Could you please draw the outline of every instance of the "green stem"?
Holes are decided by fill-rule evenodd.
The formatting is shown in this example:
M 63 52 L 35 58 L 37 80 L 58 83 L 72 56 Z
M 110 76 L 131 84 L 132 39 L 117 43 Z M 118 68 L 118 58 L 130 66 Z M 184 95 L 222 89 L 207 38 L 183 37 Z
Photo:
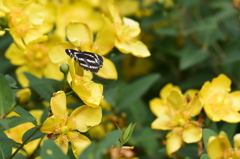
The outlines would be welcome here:
M 74 91 L 69 91 L 71 92 L 66 93 L 66 97 L 67 96 L 74 94 Z
M 37 126 L 35 131 L 30 134 L 26 140 L 22 143 L 20 147 L 18 147 L 18 149 L 11 155 L 9 159 L 11 159 L 16 155 L 19 150 L 23 148 L 23 147 L 32 136 L 40 129 L 41 125 L 40 125 L 38 126 Z
M 64 83 L 63 90 L 65 93 L 67 81 L 67 74 L 64 74 Z

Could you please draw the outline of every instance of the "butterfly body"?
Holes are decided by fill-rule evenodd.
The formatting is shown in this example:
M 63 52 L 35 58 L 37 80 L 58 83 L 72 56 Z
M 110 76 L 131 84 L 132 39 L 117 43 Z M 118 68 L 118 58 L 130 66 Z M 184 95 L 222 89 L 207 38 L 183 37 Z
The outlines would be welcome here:
M 103 60 L 102 56 L 98 55 L 94 53 L 83 51 L 85 52 L 83 52 L 79 50 L 78 51 L 71 49 L 66 49 L 65 52 L 71 57 L 69 58 L 74 58 L 75 61 L 84 69 L 88 71 L 90 70 L 91 72 L 96 73 L 97 73 L 102 66 L 103 64 Z

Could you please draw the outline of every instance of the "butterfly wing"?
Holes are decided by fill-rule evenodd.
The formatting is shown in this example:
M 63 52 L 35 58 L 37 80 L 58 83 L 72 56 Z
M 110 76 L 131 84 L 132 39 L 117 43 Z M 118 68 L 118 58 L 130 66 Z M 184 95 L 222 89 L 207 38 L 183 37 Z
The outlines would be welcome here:
M 70 49 L 67 49 L 65 50 L 66 52 L 71 58 L 74 57 L 74 60 L 84 69 L 88 71 L 89 70 L 94 73 L 97 73 L 102 66 L 103 64 L 103 60 L 102 56 L 89 52 L 83 52 Z

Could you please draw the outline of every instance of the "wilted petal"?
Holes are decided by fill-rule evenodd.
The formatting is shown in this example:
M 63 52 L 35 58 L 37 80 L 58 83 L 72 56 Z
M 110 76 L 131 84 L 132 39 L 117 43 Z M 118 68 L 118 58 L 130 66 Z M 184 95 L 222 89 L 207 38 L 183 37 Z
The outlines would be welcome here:
M 183 140 L 187 143 L 192 143 L 200 141 L 202 137 L 202 129 L 199 127 L 197 122 L 191 121 L 184 127 L 183 132 L 183 136 L 182 134 Z
M 112 28 L 108 27 L 105 27 L 103 28 L 99 31 L 97 35 L 96 40 L 91 51 L 100 55 L 104 55 L 108 53 L 114 46 L 115 34 Z
M 138 41 L 134 41 L 130 43 L 130 46 L 131 52 L 134 56 L 139 57 L 147 57 L 151 55 L 146 45 L 140 41 L 136 40 Z
M 58 44 L 51 49 L 50 49 L 48 53 L 50 60 L 54 63 L 59 65 L 63 63 L 68 63 L 69 58 L 70 57 L 66 54 L 65 49 L 74 49 L 73 46 L 68 43 L 60 43 Z
M 51 110 L 53 114 L 59 116 L 63 117 L 63 118 L 67 116 L 68 113 L 66 105 L 67 104 L 66 101 L 66 96 L 64 92 L 62 91 L 57 91 L 59 92 L 55 93 L 51 99 L 50 103 L 51 105 Z
M 83 23 L 75 22 L 71 22 L 73 23 L 69 23 L 66 29 L 66 31 L 67 37 L 72 44 L 77 47 L 82 49 L 82 51 L 89 51 L 92 45 L 93 40 L 93 36 L 91 31 L 87 25 Z
M 166 103 L 163 102 L 162 99 L 159 98 L 155 98 L 151 100 L 150 103 L 150 108 L 153 114 L 157 116 L 158 117 L 159 117 L 167 112 L 167 107 Z
M 103 67 L 101 68 L 100 69 L 98 73 L 95 74 L 98 75 L 100 77 L 107 79 L 112 79 L 116 80 L 118 77 L 117 71 L 115 66 L 113 62 L 112 61 L 108 59 L 103 57 L 104 59 L 103 63 Z
M 102 110 L 100 106 L 96 108 L 92 108 L 86 105 L 85 105 L 77 108 L 73 111 L 68 120 L 66 125 L 72 130 L 77 130 L 81 132 L 85 132 L 91 128 L 92 127 L 97 125 L 101 122 L 102 114 Z
M 152 122 L 151 127 L 152 129 L 167 130 L 171 130 L 172 128 L 172 126 L 170 124 L 172 119 L 167 115 L 161 115 L 161 116 L 157 118 L 157 119 Z
M 216 91 L 221 90 L 219 91 L 223 91 L 230 92 L 231 88 L 230 89 L 231 84 L 231 80 L 225 75 L 224 74 L 220 74 L 219 76 L 213 79 L 211 85 L 213 90 L 214 89 Z
M 70 141 L 71 141 L 72 149 L 73 153 L 76 158 L 78 158 L 78 157 L 85 148 L 89 145 L 90 145 L 91 141 L 85 136 L 77 132 L 70 131 L 67 135 Z
M 182 140 L 181 133 L 175 132 L 174 130 L 170 132 L 167 135 L 167 140 L 166 145 L 167 153 L 169 156 L 174 152 L 175 152 L 180 149 L 180 148 L 182 144 Z

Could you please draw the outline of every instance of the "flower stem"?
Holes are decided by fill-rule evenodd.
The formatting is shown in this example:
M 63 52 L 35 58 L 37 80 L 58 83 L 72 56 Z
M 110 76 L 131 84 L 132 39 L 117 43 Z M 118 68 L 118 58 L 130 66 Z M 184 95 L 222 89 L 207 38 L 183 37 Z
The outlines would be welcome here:
M 35 131 L 31 133 L 23 143 L 22 143 L 20 147 L 18 147 L 18 149 L 8 158 L 11 159 L 16 155 L 19 150 L 23 148 L 23 147 L 32 136 L 40 129 L 41 125 L 40 125 L 38 126 L 37 126 Z

